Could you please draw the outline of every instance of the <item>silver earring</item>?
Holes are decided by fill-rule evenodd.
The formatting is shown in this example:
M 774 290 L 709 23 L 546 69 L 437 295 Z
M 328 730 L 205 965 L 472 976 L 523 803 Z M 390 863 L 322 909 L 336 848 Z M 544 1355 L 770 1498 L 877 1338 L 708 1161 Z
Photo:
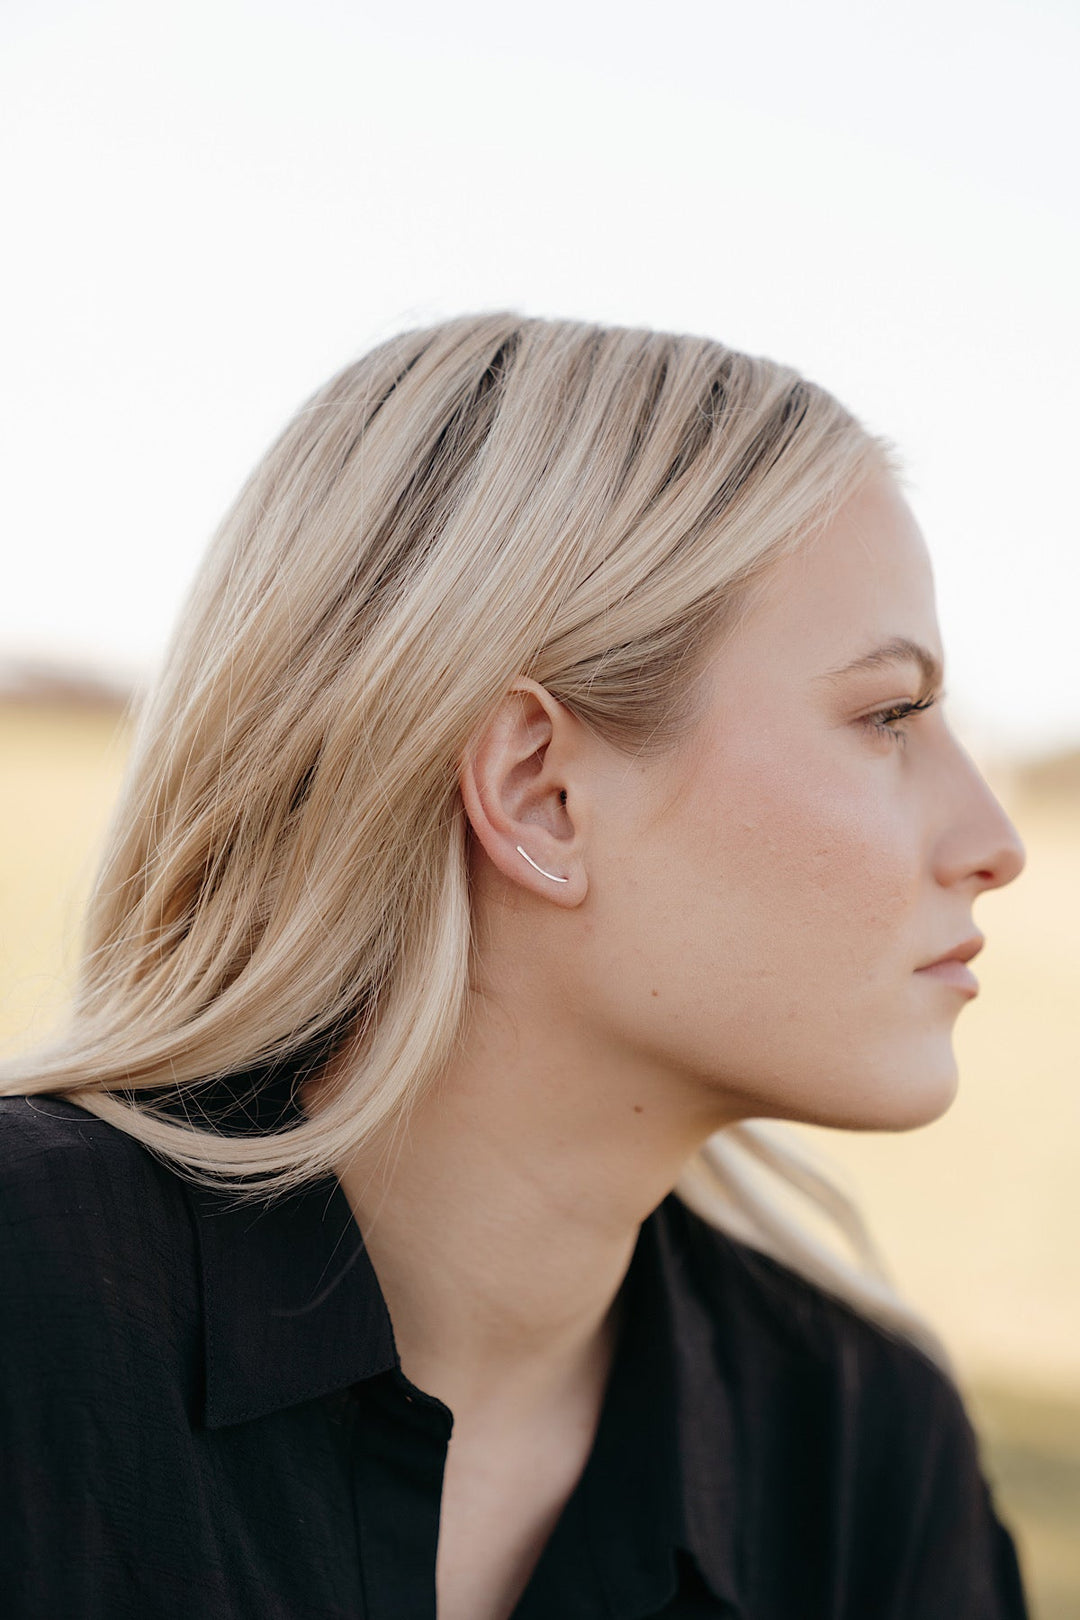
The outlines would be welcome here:
M 559 877 L 553 874 L 547 872 L 536 863 L 525 851 L 521 846 L 516 846 L 517 850 L 534 868 L 555 881 L 564 882 L 568 881 L 568 877 Z

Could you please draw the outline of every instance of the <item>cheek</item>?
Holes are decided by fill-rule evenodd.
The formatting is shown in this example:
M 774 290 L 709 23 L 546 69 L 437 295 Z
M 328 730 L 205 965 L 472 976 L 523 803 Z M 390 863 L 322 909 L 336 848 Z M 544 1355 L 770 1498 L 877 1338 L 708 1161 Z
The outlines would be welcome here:
M 903 1129 L 939 1116 L 956 1082 L 952 1052 L 941 1045 L 941 1020 L 928 1025 L 909 992 L 918 906 L 925 898 L 918 820 L 891 761 L 846 756 L 843 748 L 781 746 L 774 736 L 733 757 L 701 759 L 690 795 L 605 876 L 606 911 L 586 957 L 576 958 L 567 1004 L 579 1006 L 583 1021 L 703 1081 L 742 1117 L 774 1115 L 847 1128 Z
M 821 758 L 799 755 L 789 763 L 770 759 L 744 762 L 741 770 L 725 772 L 726 790 L 698 809 L 693 823 L 691 868 L 709 871 L 710 902 L 726 936 L 734 926 L 742 943 L 741 958 L 761 976 L 773 970 L 812 979 L 839 966 L 873 972 L 873 957 L 895 946 L 914 898 L 916 869 L 910 827 L 905 827 L 898 801 L 886 795 L 884 766 L 870 761 L 857 771 L 822 770 Z

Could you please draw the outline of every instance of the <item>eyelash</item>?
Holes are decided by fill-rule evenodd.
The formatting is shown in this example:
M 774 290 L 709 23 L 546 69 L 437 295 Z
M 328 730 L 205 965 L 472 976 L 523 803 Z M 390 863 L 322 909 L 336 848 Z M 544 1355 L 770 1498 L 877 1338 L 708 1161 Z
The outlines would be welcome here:
M 906 701 L 865 717 L 866 723 L 872 726 L 875 732 L 886 735 L 900 745 L 904 745 L 907 739 L 905 731 L 894 730 L 893 722 L 906 719 L 910 716 L 931 708 L 937 700 L 935 696 L 931 695 L 918 701 Z

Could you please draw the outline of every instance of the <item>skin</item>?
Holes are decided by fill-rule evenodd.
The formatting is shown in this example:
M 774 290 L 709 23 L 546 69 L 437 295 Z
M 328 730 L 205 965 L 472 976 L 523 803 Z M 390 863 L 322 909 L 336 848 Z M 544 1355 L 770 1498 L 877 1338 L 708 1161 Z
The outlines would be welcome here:
M 906 662 L 830 681 L 825 673 L 895 636 L 909 636 L 942 658 L 930 558 L 911 511 L 884 473 L 867 482 L 812 541 L 778 565 L 706 667 L 702 717 L 689 744 L 674 755 L 629 758 L 599 741 L 538 683 L 521 678 L 460 768 L 460 791 L 469 817 L 481 998 L 456 1060 L 393 1140 L 372 1145 L 339 1172 L 388 1300 L 404 1371 L 455 1413 L 439 1552 L 440 1613 L 497 1613 L 522 1580 L 588 1452 L 617 1333 L 617 1296 L 641 1223 L 673 1186 L 687 1157 L 712 1132 L 741 1118 L 769 1116 L 862 1130 L 907 1130 L 937 1119 L 950 1105 L 958 1083 L 951 1034 L 966 997 L 918 968 L 978 931 L 971 911 L 978 895 L 1015 879 L 1026 858 L 1016 831 L 937 705 L 881 732 L 872 716 L 923 694 L 918 667 Z M 530 1529 L 506 1550 L 498 1586 L 465 1594 L 470 1559 L 507 1494 L 526 1486 L 512 1471 L 522 1454 L 540 1487 Z

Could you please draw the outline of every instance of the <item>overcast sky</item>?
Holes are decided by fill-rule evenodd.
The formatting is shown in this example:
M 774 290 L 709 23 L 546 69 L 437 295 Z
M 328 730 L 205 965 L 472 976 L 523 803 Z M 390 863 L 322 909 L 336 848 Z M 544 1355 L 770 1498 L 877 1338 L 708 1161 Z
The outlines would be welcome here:
M 287 417 L 327 375 L 390 332 L 463 311 L 499 308 L 700 332 L 800 366 L 900 447 L 935 565 L 951 715 L 974 744 L 1028 750 L 1079 742 L 1077 479 L 1080 246 L 1078 207 L 1080 12 L 1072 0 L 759 3 L 412 4 L 195 0 L 171 8 L 121 0 L 6 0 L 0 12 L 0 119 L 4 164 L 0 426 L 7 463 L 0 493 L 4 554 L 0 654 L 60 657 L 138 675 L 152 669 L 204 544 L 243 478 Z

